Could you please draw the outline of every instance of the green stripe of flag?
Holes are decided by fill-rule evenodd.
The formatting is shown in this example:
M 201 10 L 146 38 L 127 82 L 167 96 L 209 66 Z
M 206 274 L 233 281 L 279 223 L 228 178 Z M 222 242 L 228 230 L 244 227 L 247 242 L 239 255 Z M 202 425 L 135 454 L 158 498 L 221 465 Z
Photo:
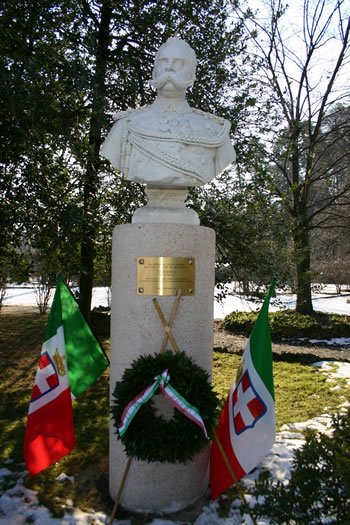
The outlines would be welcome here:
M 56 288 L 56 290 L 51 307 L 47 325 L 46 327 L 44 339 L 45 342 L 55 336 L 59 327 L 63 325 L 62 317 L 61 312 L 61 304 L 60 295 Z
M 57 328 L 63 324 L 66 352 L 68 373 L 71 392 L 76 397 L 87 389 L 103 372 L 107 367 L 109 363 L 99 343 L 93 334 L 70 291 L 60 275 L 58 277 L 56 291 L 52 305 L 48 323 L 45 335 L 45 341 L 56 334 Z
M 275 287 L 275 280 L 274 280 L 269 290 L 262 307 L 257 320 L 253 328 L 250 338 L 250 352 L 254 366 L 274 400 L 273 370 L 272 372 L 272 352 L 271 335 L 268 315 L 269 303 Z

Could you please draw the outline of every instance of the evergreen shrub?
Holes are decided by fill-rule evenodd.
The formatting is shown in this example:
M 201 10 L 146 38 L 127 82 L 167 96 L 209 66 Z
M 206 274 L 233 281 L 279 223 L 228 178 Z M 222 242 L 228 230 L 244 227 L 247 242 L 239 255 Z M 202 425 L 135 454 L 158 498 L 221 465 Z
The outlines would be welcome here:
M 269 317 L 271 329 L 271 335 L 278 338 L 283 337 L 303 337 L 323 339 L 325 338 L 346 337 L 350 337 L 350 316 L 331 313 L 315 312 L 310 315 L 301 314 L 289 309 L 269 313 Z M 234 311 L 226 316 L 222 324 L 223 328 L 228 331 L 250 335 L 255 322 L 258 316 L 258 312 L 246 312 Z
M 300 449 L 295 450 L 290 479 L 287 483 L 280 481 L 274 484 L 270 478 L 268 472 L 263 472 L 255 483 L 253 494 L 258 502 L 254 508 L 254 513 L 257 518 L 268 517 L 271 524 L 276 525 L 318 525 L 322 523 L 335 523 L 339 525 L 349 525 L 350 521 L 350 411 L 345 414 L 332 416 L 334 433 L 329 435 L 308 430 L 305 435 L 306 442 Z

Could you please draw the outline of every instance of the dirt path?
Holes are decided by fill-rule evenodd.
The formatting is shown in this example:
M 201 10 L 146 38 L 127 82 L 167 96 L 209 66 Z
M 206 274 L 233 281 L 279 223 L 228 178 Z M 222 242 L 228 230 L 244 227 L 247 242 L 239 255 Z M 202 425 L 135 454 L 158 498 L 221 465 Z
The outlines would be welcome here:
M 280 354 L 304 354 L 317 357 L 321 359 L 330 359 L 350 361 L 350 346 L 334 345 L 330 346 L 328 345 L 314 344 L 296 340 L 292 341 L 289 340 L 285 342 L 273 342 L 272 347 L 273 353 Z M 220 327 L 221 323 L 220 321 L 214 321 L 214 347 L 225 348 L 233 352 L 238 352 L 244 350 L 248 340 L 248 337 L 241 335 L 232 334 L 224 330 Z

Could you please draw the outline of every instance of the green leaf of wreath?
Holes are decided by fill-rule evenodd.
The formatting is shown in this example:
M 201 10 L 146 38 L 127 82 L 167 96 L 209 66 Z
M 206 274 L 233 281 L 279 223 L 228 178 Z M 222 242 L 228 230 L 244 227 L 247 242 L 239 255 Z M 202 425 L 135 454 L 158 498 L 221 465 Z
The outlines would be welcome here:
M 130 368 L 126 369 L 120 382 L 116 383 L 112 396 L 113 400 L 111 411 L 116 428 L 118 427 L 125 406 L 144 389 L 153 383 L 155 376 L 168 369 L 171 379 L 171 385 L 186 399 L 199 410 L 201 416 L 209 433 L 215 424 L 218 400 L 211 387 L 208 374 L 183 352 L 174 354 L 169 351 L 153 355 L 143 356 L 133 362 Z M 176 409 L 171 420 L 167 421 L 157 413 L 152 399 L 141 407 L 121 439 L 116 429 L 117 436 L 122 441 L 127 455 L 148 462 L 155 462 L 184 463 L 188 461 L 208 443 L 202 431 L 198 426 Z

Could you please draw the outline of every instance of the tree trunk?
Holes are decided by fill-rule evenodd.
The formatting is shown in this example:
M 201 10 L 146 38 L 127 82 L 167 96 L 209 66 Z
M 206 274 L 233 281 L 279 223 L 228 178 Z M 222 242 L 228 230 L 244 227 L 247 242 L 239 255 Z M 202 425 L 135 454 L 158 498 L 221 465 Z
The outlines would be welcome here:
M 312 314 L 313 310 L 311 292 L 311 275 L 310 268 L 311 264 L 310 251 L 309 233 L 307 224 L 303 223 L 294 231 L 293 239 L 294 241 L 294 252 L 296 271 L 296 312 L 303 314 Z
M 88 223 L 87 217 L 85 220 L 83 238 L 81 243 L 80 262 L 79 304 L 81 310 L 87 320 L 90 321 L 91 307 L 92 293 L 94 273 L 94 238 L 93 240 L 94 231 Z M 86 207 L 84 210 L 86 214 Z
M 80 294 L 79 301 L 81 311 L 89 321 L 90 315 L 93 283 L 94 277 L 94 263 L 97 216 L 98 209 L 97 192 L 99 181 L 100 160 L 99 153 L 102 140 L 102 131 L 104 118 L 105 96 L 105 81 L 107 65 L 109 58 L 110 25 L 112 14 L 112 10 L 109 0 L 105 0 L 101 6 L 101 14 L 96 53 L 96 68 L 93 83 L 92 103 L 87 164 L 84 186 L 84 221 L 80 260 Z
M 293 204 L 295 220 L 293 234 L 295 267 L 296 273 L 296 312 L 303 314 L 311 314 L 313 310 L 311 294 L 311 276 L 310 272 L 311 262 L 309 231 L 309 224 L 307 220 L 307 189 L 301 181 L 300 150 L 300 137 L 301 129 L 297 121 L 293 123 L 292 134 L 292 153 L 291 160 L 292 168 L 293 196 Z

